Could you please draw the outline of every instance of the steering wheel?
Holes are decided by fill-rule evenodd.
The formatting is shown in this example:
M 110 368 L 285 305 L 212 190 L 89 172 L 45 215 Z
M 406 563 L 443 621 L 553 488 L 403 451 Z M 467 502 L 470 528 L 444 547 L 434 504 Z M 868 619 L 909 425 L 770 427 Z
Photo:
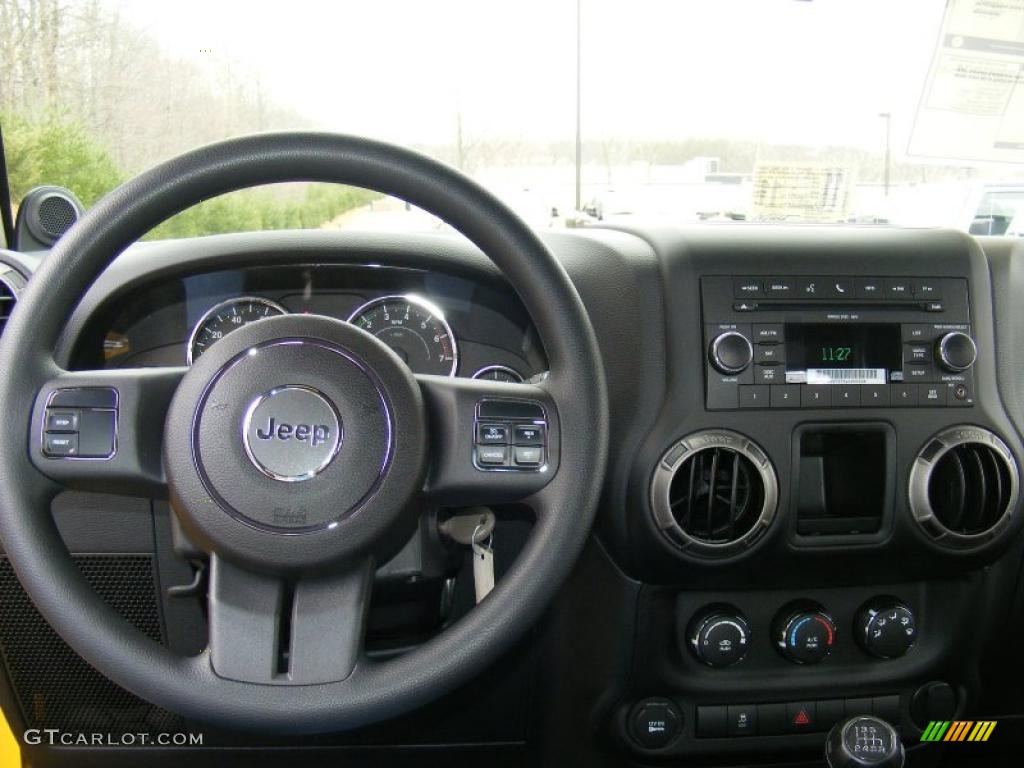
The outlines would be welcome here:
M 601 356 L 585 308 L 564 269 L 534 233 L 496 198 L 460 173 L 411 151 L 352 136 L 280 132 L 236 139 L 201 148 L 155 167 L 108 194 L 55 246 L 29 282 L 0 340 L 0 408 L 12 429 L 0 444 L 0 538 L 15 571 L 37 608 L 69 645 L 108 678 L 149 702 L 201 722 L 298 734 L 346 730 L 407 712 L 470 680 L 534 623 L 566 577 L 585 543 L 599 499 L 607 455 L 608 409 Z M 254 185 L 292 181 L 333 182 L 360 186 L 402 198 L 443 219 L 487 254 L 519 295 L 541 337 L 551 372 L 542 380 L 525 385 L 413 374 L 388 347 L 358 327 L 325 317 L 288 315 L 242 326 L 214 346 L 191 367 L 70 372 L 54 355 L 69 312 L 120 251 L 170 215 L 213 196 Z M 167 497 L 183 528 L 211 557 L 208 651 L 193 657 L 178 656 L 131 627 L 89 587 L 67 551 L 49 511 L 52 498 L 65 487 Z M 416 649 L 384 662 L 368 658 L 362 642 L 374 571 L 413 534 L 421 505 L 458 506 L 519 501 L 533 508 L 537 520 L 527 545 L 490 595 L 464 617 Z M 542 461 L 522 468 L 509 458 L 498 470 L 482 463 L 475 437 L 480 418 L 530 423 L 543 435 Z M 46 417 L 65 404 L 81 409 L 79 456 L 54 457 L 46 444 Z M 112 455 L 84 455 L 113 427 Z

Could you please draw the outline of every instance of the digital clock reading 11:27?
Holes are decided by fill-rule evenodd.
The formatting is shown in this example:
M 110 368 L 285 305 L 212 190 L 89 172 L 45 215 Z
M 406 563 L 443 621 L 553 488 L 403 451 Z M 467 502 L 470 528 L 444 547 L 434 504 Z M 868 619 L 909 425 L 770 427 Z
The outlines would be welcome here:
M 849 360 L 852 354 L 852 347 L 848 346 L 823 346 L 821 349 L 821 362 L 837 362 L 841 363 Z

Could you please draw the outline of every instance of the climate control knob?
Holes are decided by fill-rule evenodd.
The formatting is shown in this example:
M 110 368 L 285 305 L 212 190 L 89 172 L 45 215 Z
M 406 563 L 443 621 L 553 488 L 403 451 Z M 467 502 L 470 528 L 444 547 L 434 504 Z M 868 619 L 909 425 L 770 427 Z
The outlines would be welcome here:
M 937 342 L 936 356 L 941 365 L 948 370 L 954 372 L 960 372 L 966 370 L 972 366 L 976 360 L 977 350 L 974 340 L 966 333 L 959 331 L 945 333 Z
M 854 624 L 855 636 L 859 645 L 868 653 L 878 658 L 887 659 L 897 658 L 907 653 L 915 642 L 917 633 L 914 614 L 907 605 L 892 599 L 883 598 L 869 602 L 858 614 Z
M 778 649 L 783 656 L 794 663 L 803 664 L 814 664 L 821 661 L 830 654 L 835 642 L 836 632 L 835 624 L 831 616 L 819 609 L 806 609 L 783 612 L 775 623 L 774 632 Z
M 714 368 L 722 373 L 730 375 L 741 373 L 751 364 L 753 357 L 753 349 L 749 340 L 741 333 L 734 331 L 729 331 L 719 335 L 712 341 L 709 353 L 709 359 Z
M 730 666 L 742 660 L 747 652 L 750 640 L 750 630 L 745 618 L 733 609 L 709 610 L 699 616 L 690 624 L 689 643 L 692 651 L 699 660 L 712 667 L 720 668 Z

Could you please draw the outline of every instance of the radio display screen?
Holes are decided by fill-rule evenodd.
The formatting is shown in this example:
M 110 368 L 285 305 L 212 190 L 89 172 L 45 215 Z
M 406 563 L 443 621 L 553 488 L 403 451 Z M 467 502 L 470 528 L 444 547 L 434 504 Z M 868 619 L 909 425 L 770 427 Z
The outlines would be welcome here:
M 902 369 L 901 327 L 897 324 L 787 324 L 785 328 L 786 356 L 786 382 L 791 383 L 822 384 L 886 384 L 891 373 Z

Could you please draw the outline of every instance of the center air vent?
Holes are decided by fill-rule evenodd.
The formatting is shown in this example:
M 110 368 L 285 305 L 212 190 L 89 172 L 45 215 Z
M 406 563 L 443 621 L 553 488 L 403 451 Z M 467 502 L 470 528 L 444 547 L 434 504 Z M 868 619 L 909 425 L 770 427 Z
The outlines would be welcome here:
M 652 509 L 659 528 L 676 544 L 690 554 L 715 557 L 737 554 L 750 546 L 767 528 L 775 514 L 777 503 L 777 481 L 773 467 L 762 449 L 742 435 L 727 430 L 709 430 L 690 435 L 674 445 L 665 453 L 656 470 L 651 485 Z
M 1019 482 L 1017 466 L 1006 444 L 993 433 L 979 427 L 961 426 L 948 429 L 931 440 L 920 453 L 912 468 L 910 478 L 910 505 L 915 519 L 932 538 L 943 545 L 963 549 L 976 547 L 993 540 L 1006 531 L 1015 516 Z

